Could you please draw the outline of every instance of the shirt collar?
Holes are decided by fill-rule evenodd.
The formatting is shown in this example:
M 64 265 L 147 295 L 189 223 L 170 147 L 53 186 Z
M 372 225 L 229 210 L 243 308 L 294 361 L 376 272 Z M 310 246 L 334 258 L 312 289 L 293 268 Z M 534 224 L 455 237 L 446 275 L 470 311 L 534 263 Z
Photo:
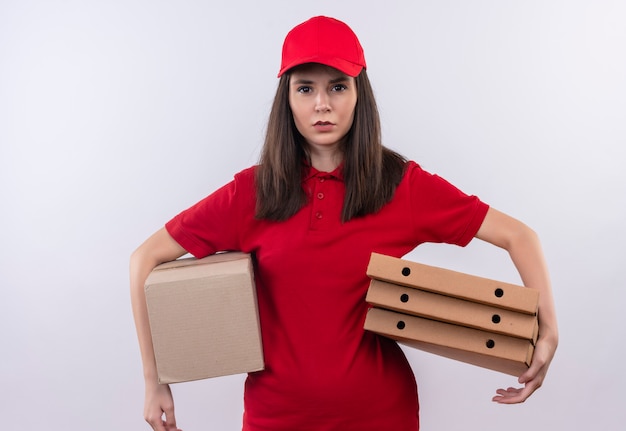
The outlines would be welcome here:
M 330 172 L 323 172 L 318 170 L 312 166 L 310 164 L 308 161 L 303 161 L 303 182 L 307 181 L 313 178 L 330 178 L 335 179 L 340 181 L 344 181 L 344 161 L 334 170 Z

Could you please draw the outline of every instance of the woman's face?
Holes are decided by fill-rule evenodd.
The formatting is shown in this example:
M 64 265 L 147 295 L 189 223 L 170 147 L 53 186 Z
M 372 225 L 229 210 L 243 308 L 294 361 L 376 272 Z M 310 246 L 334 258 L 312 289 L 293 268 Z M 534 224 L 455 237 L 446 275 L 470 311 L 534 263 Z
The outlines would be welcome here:
M 357 98 L 355 79 L 333 68 L 319 64 L 310 64 L 291 72 L 289 87 L 289 101 L 296 127 L 310 147 L 311 151 L 337 148 L 352 126 Z

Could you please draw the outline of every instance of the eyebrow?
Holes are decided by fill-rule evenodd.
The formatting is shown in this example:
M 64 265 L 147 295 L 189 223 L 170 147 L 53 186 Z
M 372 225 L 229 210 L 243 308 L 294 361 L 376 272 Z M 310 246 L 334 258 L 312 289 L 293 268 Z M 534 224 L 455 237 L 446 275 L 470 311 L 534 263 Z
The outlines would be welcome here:
M 314 84 L 314 81 L 308 79 L 302 78 L 301 78 L 291 82 L 292 85 L 307 85 Z M 328 84 L 334 84 L 344 82 L 349 80 L 350 79 L 346 76 L 340 76 L 338 77 L 330 80 Z

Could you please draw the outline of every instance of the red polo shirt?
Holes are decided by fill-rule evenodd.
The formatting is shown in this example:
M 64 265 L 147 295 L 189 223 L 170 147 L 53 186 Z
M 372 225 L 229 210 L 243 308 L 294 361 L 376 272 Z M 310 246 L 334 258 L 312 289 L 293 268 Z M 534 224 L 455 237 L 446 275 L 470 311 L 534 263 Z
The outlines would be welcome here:
M 464 246 L 474 237 L 489 207 L 474 196 L 468 196 L 438 176 L 427 173 L 410 161 L 392 200 L 377 213 L 341 223 L 341 213 L 345 191 L 341 168 L 328 174 L 309 167 L 302 184 L 309 197 L 307 205 L 287 221 L 275 222 L 255 219 L 254 167 L 241 171 L 233 180 L 166 224 L 167 230 L 180 245 L 198 258 L 220 251 L 241 251 L 255 254 L 256 260 L 255 272 L 266 369 L 248 376 L 245 388 L 244 431 L 288 431 L 373 430 L 416 431 L 418 427 L 418 400 L 414 375 L 402 352 L 395 342 L 362 330 L 367 306 L 364 299 L 369 283 L 366 272 L 371 251 L 401 257 L 423 242 L 444 242 Z

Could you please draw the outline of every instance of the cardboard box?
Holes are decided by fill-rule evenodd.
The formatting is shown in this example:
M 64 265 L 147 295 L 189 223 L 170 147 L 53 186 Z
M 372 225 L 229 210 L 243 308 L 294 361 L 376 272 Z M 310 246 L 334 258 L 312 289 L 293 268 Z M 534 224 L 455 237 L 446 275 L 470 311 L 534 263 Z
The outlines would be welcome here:
M 157 266 L 146 279 L 145 291 L 159 382 L 164 383 L 174 383 L 262 370 L 264 366 L 260 329 L 252 263 L 249 254 L 232 252 L 214 255 L 203 259 L 180 259 Z
M 374 307 L 368 311 L 364 327 L 368 330 L 388 337 L 408 346 L 466 363 L 512 375 L 517 377 L 527 370 L 530 365 L 534 348 L 530 341 L 437 321 L 395 312 Z
M 411 287 L 403 286 L 378 280 L 372 280 L 365 299 L 369 303 L 378 307 L 449 323 L 465 326 L 529 340 L 534 344 L 538 335 L 538 320 L 536 315 L 526 314 L 430 292 Z
M 417 288 L 463 299 L 495 306 L 501 308 L 533 315 L 537 313 L 539 294 L 538 290 L 454 271 L 409 261 L 376 253 L 372 253 L 367 270 L 367 275 L 372 278 L 396 284 Z

